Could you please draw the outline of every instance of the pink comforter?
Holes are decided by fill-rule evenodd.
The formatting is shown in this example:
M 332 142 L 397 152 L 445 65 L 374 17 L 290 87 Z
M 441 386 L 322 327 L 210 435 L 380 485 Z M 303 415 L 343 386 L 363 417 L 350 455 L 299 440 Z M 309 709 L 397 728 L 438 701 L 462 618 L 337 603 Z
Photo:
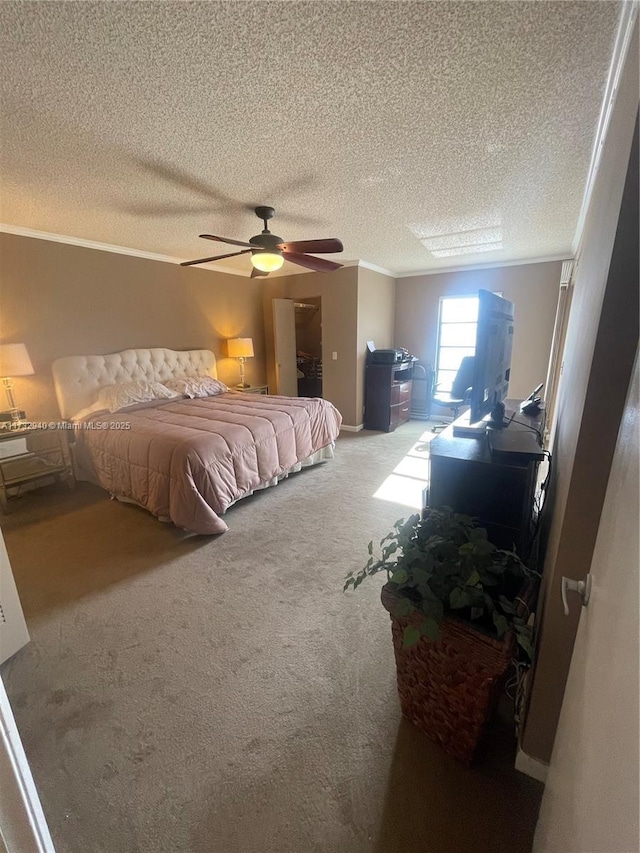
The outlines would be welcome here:
M 284 473 L 319 449 L 332 443 L 339 433 L 341 415 L 331 403 L 321 399 L 266 396 L 230 392 L 214 397 L 172 400 L 113 414 L 97 414 L 85 419 L 86 428 L 76 431 L 76 437 L 89 451 L 99 484 L 116 496 L 132 499 L 159 517 L 169 517 L 176 525 L 201 534 L 223 533 L 228 527 L 219 516 L 235 501 L 261 485 Z M 115 428 L 118 423 L 131 423 L 131 429 Z

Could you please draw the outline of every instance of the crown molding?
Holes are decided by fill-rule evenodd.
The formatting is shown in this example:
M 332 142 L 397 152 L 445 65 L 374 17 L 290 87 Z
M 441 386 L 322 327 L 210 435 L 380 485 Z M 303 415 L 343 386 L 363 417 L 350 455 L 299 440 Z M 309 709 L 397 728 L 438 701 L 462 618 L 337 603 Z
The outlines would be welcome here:
M 572 244 L 573 256 L 577 255 L 595 182 L 599 169 L 602 152 L 609 128 L 611 116 L 617 95 L 620 78 L 629 52 L 634 28 L 638 15 L 638 4 L 634 2 L 625 2 L 622 9 L 615 39 L 613 52 L 599 118 L 598 125 L 581 207 Z
M 86 239 L 36 230 L 10 224 L 0 223 L 0 232 L 59 243 L 157 261 L 179 265 L 184 259 Z M 500 262 L 422 270 L 410 272 L 397 273 L 363 260 L 344 260 L 342 266 L 351 267 L 355 266 L 374 271 L 395 279 L 424 276 L 528 264 L 571 260 L 574 256 L 568 252 L 561 255 Z M 216 263 L 215 266 L 211 264 L 202 264 L 198 268 L 214 272 L 230 274 L 246 278 L 246 271 Z M 304 269 L 287 270 L 283 269 L 271 274 L 272 279 L 280 276 L 301 275 L 312 271 Z
M 360 267 L 366 270 L 370 270 L 373 272 L 378 272 L 382 275 L 387 275 L 391 278 L 397 278 L 398 276 L 393 272 L 385 267 L 380 267 L 376 264 L 370 264 L 369 261 L 357 260 L 359 261 L 345 261 L 341 264 L 346 267 Z
M 497 262 L 496 261 L 480 264 L 469 265 L 431 269 L 413 272 L 406 272 L 395 274 L 396 279 L 453 273 L 496 268 L 533 264 L 564 261 L 573 259 L 573 255 L 570 251 L 559 255 L 548 256 Z
M 81 238 L 41 231 L 14 225 L 0 223 L 0 232 L 71 245 L 102 251 L 126 255 L 170 263 L 179 264 L 182 259 L 164 255 L 143 251 L 129 247 L 119 246 Z
M 178 265 L 185 259 L 169 256 L 117 245 L 54 233 L 41 231 L 10 224 L 0 223 L 0 232 L 37 239 L 45 240 L 85 248 L 130 256 Z M 210 263 L 200 265 L 196 268 L 220 273 L 224 273 L 246 278 L 247 274 L 245 270 L 220 264 L 216 262 L 215 266 Z M 289 270 L 284 268 L 269 275 L 273 278 L 283 276 L 302 274 L 312 271 L 304 269 Z

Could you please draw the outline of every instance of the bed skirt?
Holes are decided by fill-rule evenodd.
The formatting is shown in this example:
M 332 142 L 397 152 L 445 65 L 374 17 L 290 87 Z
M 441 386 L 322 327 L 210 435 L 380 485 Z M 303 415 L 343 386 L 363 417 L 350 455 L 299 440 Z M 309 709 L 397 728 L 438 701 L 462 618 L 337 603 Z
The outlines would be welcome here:
M 291 474 L 296 473 L 303 469 L 334 458 L 335 441 L 319 449 L 304 459 L 275 477 L 258 485 L 252 489 L 248 490 L 233 501 L 227 508 L 228 509 L 239 501 L 250 496 L 256 492 L 276 485 Z M 99 483 L 89 454 L 85 445 L 74 443 L 71 446 L 71 453 L 75 477 L 77 481 L 89 482 L 102 488 Z M 112 494 L 111 498 L 125 503 L 133 504 L 149 511 L 147 507 L 131 498 Z M 155 516 L 158 520 L 164 523 L 172 523 L 171 518 L 164 516 Z

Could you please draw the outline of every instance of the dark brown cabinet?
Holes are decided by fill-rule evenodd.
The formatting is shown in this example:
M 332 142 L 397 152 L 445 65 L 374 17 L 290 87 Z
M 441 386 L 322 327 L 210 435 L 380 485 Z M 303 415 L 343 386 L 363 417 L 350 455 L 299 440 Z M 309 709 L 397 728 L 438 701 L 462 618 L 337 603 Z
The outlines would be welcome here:
M 535 431 L 542 432 L 544 425 L 544 411 L 533 417 L 518 413 L 507 428 L 512 440 L 512 452 L 498 455 L 492 451 L 491 433 L 472 438 L 455 437 L 453 424 L 430 442 L 430 484 L 424 495 L 424 506 L 440 507 L 447 506 L 458 512 L 477 518 L 480 524 L 487 529 L 491 541 L 500 548 L 515 549 L 523 559 L 529 560 L 539 526 L 538 507 L 539 495 L 538 472 L 539 460 L 533 457 L 541 451 L 535 439 Z M 507 408 L 517 412 L 519 401 L 507 400 Z
M 391 364 L 367 364 L 365 374 L 365 401 L 364 428 L 390 432 L 410 418 L 412 387 L 412 364 L 403 362 Z

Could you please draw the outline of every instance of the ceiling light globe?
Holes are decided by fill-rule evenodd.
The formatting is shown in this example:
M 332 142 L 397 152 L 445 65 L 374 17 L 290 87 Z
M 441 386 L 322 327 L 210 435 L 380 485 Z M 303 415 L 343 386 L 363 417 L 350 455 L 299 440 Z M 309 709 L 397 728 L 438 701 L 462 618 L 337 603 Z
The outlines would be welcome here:
M 281 268 L 284 262 L 284 258 L 281 254 L 264 251 L 266 252 L 257 252 L 252 255 L 251 259 L 253 267 L 262 272 L 272 272 Z

